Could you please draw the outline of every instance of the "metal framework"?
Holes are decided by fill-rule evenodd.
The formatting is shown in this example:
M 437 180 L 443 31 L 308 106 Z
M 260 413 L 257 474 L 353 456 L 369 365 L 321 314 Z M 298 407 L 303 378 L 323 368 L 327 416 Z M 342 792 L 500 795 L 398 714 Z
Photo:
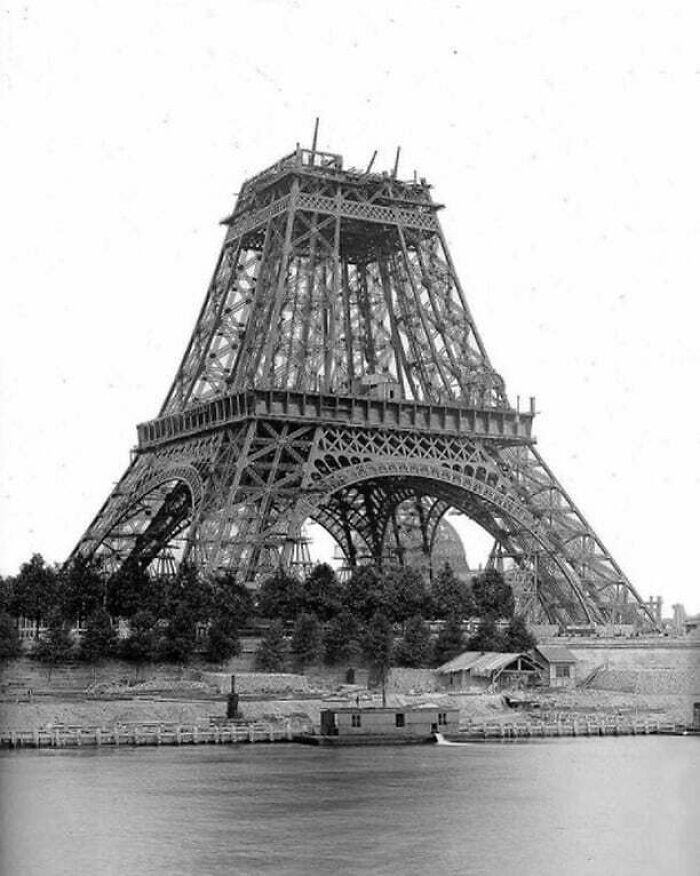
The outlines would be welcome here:
M 101 555 L 110 569 L 131 562 L 146 567 L 188 559 L 208 571 L 227 569 L 251 585 L 278 564 L 303 565 L 302 524 L 310 517 L 337 540 L 349 568 L 368 560 L 380 563 L 402 558 L 402 531 L 419 531 L 428 558 L 442 518 L 450 507 L 470 516 L 495 538 L 500 558 L 507 557 L 524 583 L 519 603 L 531 618 L 563 623 L 631 620 L 651 613 L 538 452 L 532 434 L 533 409 L 523 413 L 509 404 L 503 380 L 490 363 L 454 268 L 426 180 L 400 181 L 396 174 L 344 169 L 341 155 L 298 148 L 244 184 L 232 215 L 224 220 L 227 234 L 195 328 L 158 418 L 138 426 L 138 443 L 132 462 L 73 552 Z M 411 508 L 412 526 L 406 524 L 406 508 Z

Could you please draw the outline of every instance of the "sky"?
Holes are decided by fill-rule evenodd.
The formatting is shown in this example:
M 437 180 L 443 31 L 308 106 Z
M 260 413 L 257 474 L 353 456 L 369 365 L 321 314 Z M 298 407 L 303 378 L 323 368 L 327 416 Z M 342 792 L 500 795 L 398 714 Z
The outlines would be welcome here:
M 243 180 L 310 139 L 315 116 L 320 116 L 320 147 L 343 154 L 347 166 L 364 166 L 377 148 L 376 169 L 390 168 L 401 144 L 400 173 L 425 175 L 433 185 L 451 252 L 491 359 L 506 381 L 510 398 L 536 396 L 535 432 L 544 457 L 640 593 L 700 611 L 697 561 L 690 549 L 697 537 L 700 443 L 697 395 L 700 202 L 700 9 L 695 3 L 445 2 L 245 2 L 52 2 L 0 5 L 0 574 L 12 573 L 36 550 L 52 561 L 64 560 L 128 463 L 137 423 L 156 416 L 189 338 L 224 235 L 218 221 L 230 212 Z

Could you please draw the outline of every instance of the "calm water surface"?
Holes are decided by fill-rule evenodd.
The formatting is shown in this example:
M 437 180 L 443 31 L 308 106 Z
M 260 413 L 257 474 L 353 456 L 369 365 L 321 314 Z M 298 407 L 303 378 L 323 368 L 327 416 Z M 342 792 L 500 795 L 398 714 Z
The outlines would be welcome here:
M 7 752 L 0 755 L 0 872 L 5 876 L 116 874 L 427 874 L 700 874 L 700 738 L 574 739 L 531 743 L 353 749 L 316 749 L 293 745 L 63 751 Z

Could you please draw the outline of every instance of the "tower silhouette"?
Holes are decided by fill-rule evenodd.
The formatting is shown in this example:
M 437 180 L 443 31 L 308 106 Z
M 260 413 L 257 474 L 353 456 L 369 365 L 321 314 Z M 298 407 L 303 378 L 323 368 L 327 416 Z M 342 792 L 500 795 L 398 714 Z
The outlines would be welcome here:
M 157 418 L 138 426 L 138 444 L 129 466 L 73 552 L 99 556 L 110 571 L 129 563 L 152 569 L 172 569 L 186 559 L 207 572 L 228 570 L 250 585 L 280 564 L 293 565 L 304 543 L 302 526 L 309 518 L 328 530 L 341 548 L 348 565 L 402 561 L 402 531 L 417 531 L 428 559 L 442 517 L 451 507 L 467 515 L 494 537 L 500 563 L 505 556 L 528 586 L 519 595 L 519 607 L 532 619 L 566 623 L 654 620 L 627 578 L 539 454 L 532 433 L 534 403 L 525 413 L 509 404 L 503 380 L 491 364 L 449 254 L 428 183 L 424 179 L 400 180 L 397 173 L 343 168 L 342 156 L 317 150 L 315 135 L 312 149 L 297 149 L 244 183 L 226 227 L 223 246 L 189 344 Z

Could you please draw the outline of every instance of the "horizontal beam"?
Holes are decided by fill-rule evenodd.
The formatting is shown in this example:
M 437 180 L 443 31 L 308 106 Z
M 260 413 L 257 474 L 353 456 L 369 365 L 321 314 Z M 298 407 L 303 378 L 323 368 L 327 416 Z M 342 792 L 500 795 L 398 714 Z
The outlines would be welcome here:
M 532 429 L 533 414 L 518 412 L 510 408 L 501 409 L 431 404 L 401 400 L 391 401 L 365 396 L 352 396 L 273 389 L 257 389 L 227 395 L 201 404 L 186 411 L 161 417 L 138 425 L 138 450 L 144 450 L 254 418 L 291 421 L 302 424 L 345 425 L 404 431 L 447 434 L 497 440 L 501 444 L 528 444 L 533 442 Z
M 373 203 L 300 192 L 296 197 L 294 206 L 296 210 L 335 216 L 339 213 L 342 218 L 354 219 L 366 222 L 387 225 L 399 225 L 433 231 L 438 231 L 438 224 L 435 212 L 438 206 L 426 203 L 425 208 L 409 209 L 398 206 L 387 206 Z M 262 226 L 270 219 L 286 211 L 290 207 L 291 195 L 287 194 L 259 210 L 243 214 L 234 220 L 232 217 L 222 222 L 230 227 L 226 235 L 226 245 L 244 235 Z

